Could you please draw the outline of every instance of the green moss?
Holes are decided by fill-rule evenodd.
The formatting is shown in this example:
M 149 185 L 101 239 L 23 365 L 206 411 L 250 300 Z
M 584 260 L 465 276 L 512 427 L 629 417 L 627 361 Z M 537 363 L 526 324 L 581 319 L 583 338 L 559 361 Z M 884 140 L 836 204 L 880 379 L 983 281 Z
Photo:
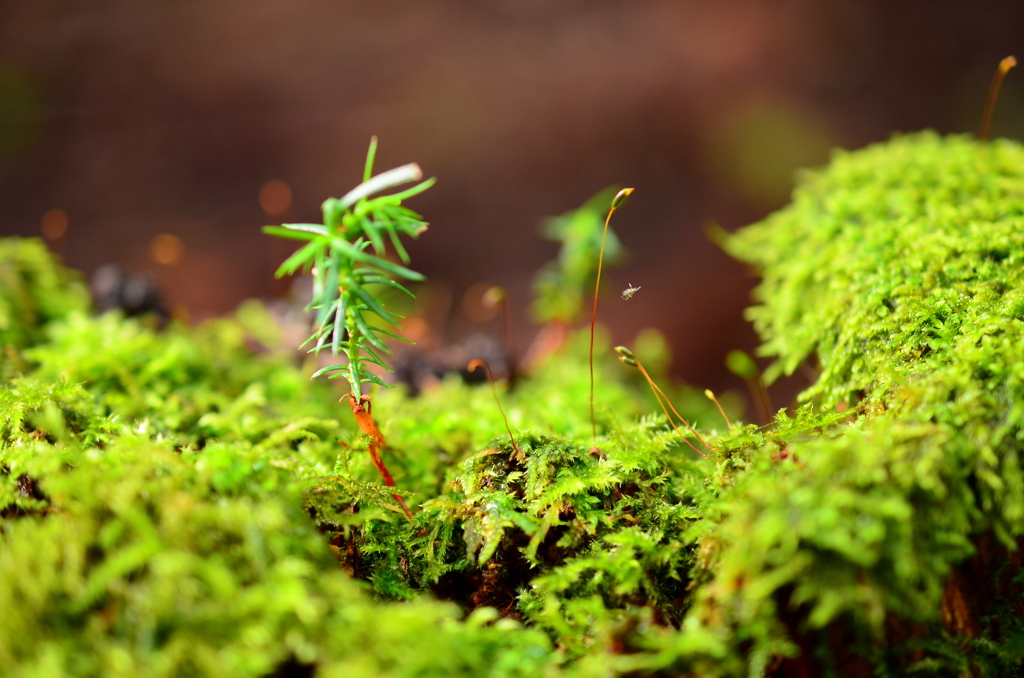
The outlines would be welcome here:
M 76 272 L 54 265 L 46 246 L 38 239 L 7 238 L 0 241 L 0 364 L 1 376 L 7 379 L 21 368 L 17 351 L 42 339 L 45 324 L 75 311 L 83 311 L 89 308 L 89 294 Z
M 700 613 L 731 630 L 730 643 L 746 636 L 763 645 L 762 655 L 803 652 L 801 661 L 834 667 L 853 654 L 898 673 L 910 667 L 938 674 L 968 665 L 997 674 L 1019 661 L 1020 590 L 1006 583 L 1021 571 L 1014 555 L 1024 528 L 1024 480 L 1019 461 L 1024 432 L 1018 403 L 1024 398 L 1020 359 L 1024 332 L 1016 313 L 1023 284 L 1019 267 L 1024 251 L 1024 148 L 1006 140 L 983 145 L 969 139 L 923 133 L 837 156 L 825 171 L 805 174 L 790 206 L 730 240 L 728 249 L 758 266 L 765 277 L 750 315 L 766 340 L 761 352 L 776 358 L 772 374 L 791 373 L 804 361 L 815 360 L 820 377 L 804 394 L 809 414 L 856 406 L 845 421 L 821 434 L 788 443 L 772 463 L 748 452 L 753 463 L 721 499 L 728 509 L 707 533 L 717 549 L 708 584 L 697 596 Z M 754 442 L 753 451 L 781 446 Z
M 247 334 L 242 324 L 233 319 L 218 320 L 194 329 L 176 323 L 161 333 L 141 321 L 111 313 L 95 319 L 76 312 L 48 329 L 50 341 L 24 352 L 36 378 L 77 382 L 97 396 L 97 404 L 104 414 L 116 415 L 146 429 L 174 438 L 183 445 L 203 445 L 208 439 L 255 440 L 299 417 L 328 417 L 334 413 L 332 389 L 308 381 L 308 373 L 277 355 L 254 356 L 246 343 Z
M 514 448 L 489 390 L 450 379 L 414 400 L 398 389 L 374 394 L 374 417 L 388 438 L 383 454 L 399 488 L 383 487 L 367 456 L 368 438 L 339 420 L 339 391 L 307 379 L 314 370 L 281 350 L 252 354 L 252 335 L 271 345 L 264 310 L 250 303 L 235 318 L 159 332 L 117 315 L 90 317 L 73 304 L 49 315 L 17 316 L 0 400 L 0 610 L 0 675 L 167 675 L 466 676 L 761 675 L 1018 675 L 1024 659 L 1024 589 L 1019 545 L 1024 534 L 1024 403 L 1023 148 L 925 133 L 836 156 L 828 168 L 804 175 L 790 206 L 729 240 L 726 246 L 765 276 L 752 315 L 778 376 L 810 361 L 821 374 L 796 411 L 780 411 L 771 425 L 725 427 L 705 400 L 684 409 L 718 455 L 712 462 L 692 454 L 653 406 L 646 384 L 614 360 L 606 339 L 597 341 L 598 438 L 590 438 L 586 334 L 575 337 L 513 390 L 499 389 L 517 443 Z M 46 281 L 72 279 L 43 255 L 25 286 L 2 291 L 23 304 L 64 294 Z M 668 358 L 649 337 L 637 351 L 657 374 Z M 416 509 L 410 520 L 392 493 Z
M 176 453 L 143 437 L 126 434 L 106 450 L 37 447 L 26 470 L 43 478 L 39 487 L 48 498 L 50 516 L 6 521 L 0 553 L 0 604 L 6 612 L 0 620 L 0 670 L 6 675 L 161 675 L 262 676 L 288 664 L 317 666 L 319 675 L 408 675 L 469 674 L 484 662 L 494 663 L 494 675 L 533 675 L 552 660 L 545 636 L 512 624 L 485 626 L 487 613 L 459 623 L 453 607 L 424 600 L 401 607 L 376 603 L 339 569 L 326 544 L 302 510 L 302 487 L 290 472 L 266 461 L 264 454 L 217 445 L 198 453 Z
M 530 386 L 505 396 L 526 457 L 513 458 L 490 392 L 451 381 L 418 400 L 383 392 L 377 400 L 401 491 L 420 507 L 413 521 L 406 519 L 365 458 L 366 440 L 337 421 L 339 392 L 307 379 L 314 367 L 296 366 L 287 354 L 250 352 L 245 328 L 260 311 L 249 304 L 241 317 L 190 328 L 176 324 L 161 332 L 115 313 L 95 318 L 76 310 L 45 325 L 42 342 L 17 354 L 25 374 L 0 388 L 0 509 L 4 517 L 0 546 L 0 605 L 17 611 L 0 622 L 0 671 L 6 675 L 266 675 L 281 667 L 308 665 L 320 675 L 536 675 L 541 672 L 607 675 L 607 666 L 568 659 L 603 650 L 618 624 L 648 607 L 677 620 L 682 612 L 671 604 L 683 589 L 693 549 L 672 542 L 695 516 L 686 486 L 703 481 L 693 462 L 675 455 L 666 422 L 634 418 L 642 411 L 610 356 L 597 369 L 605 383 L 599 415 L 606 455 L 573 440 L 587 429 L 584 335 L 538 373 Z
M 803 174 L 791 205 L 728 241 L 728 250 L 758 267 L 764 278 L 756 293 L 761 304 L 749 310 L 749 316 L 765 340 L 760 353 L 777 359 L 767 375 L 791 374 L 806 360 L 816 361 L 820 374 L 806 395 L 821 395 L 830 404 L 865 396 L 891 397 L 893 387 L 962 359 L 959 338 L 972 329 L 995 335 L 1003 330 L 986 324 L 1019 318 L 1024 274 L 1024 147 L 1004 139 L 981 145 L 967 137 L 945 137 L 926 133 L 901 137 L 853 153 L 837 152 L 827 170 Z

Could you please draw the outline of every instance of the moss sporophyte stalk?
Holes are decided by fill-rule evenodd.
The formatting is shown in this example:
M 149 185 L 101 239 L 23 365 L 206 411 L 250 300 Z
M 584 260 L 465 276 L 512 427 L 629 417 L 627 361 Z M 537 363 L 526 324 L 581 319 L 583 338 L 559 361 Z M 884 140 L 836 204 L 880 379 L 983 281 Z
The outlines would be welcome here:
M 515 384 L 473 385 L 452 374 L 414 398 L 404 388 L 384 389 L 387 348 L 402 335 L 386 292 L 418 279 L 399 240 L 426 225 L 401 203 L 430 182 L 387 196 L 420 175 L 411 165 L 372 177 L 373 147 L 359 188 L 324 204 L 324 223 L 270 227 L 267 231 L 302 241 L 281 272 L 310 271 L 315 281 L 309 357 L 299 366 L 266 307 L 249 301 L 234 316 L 192 327 L 172 322 L 164 329 L 118 314 L 92 315 L 78 275 L 59 266 L 37 239 L 0 242 L 0 676 L 565 676 L 1013 676 L 1024 668 L 1024 559 L 1024 148 L 1012 141 L 919 133 L 834 156 L 826 168 L 801 174 L 790 206 L 721 241 L 726 250 L 756 268 L 762 279 L 749 316 L 763 339 L 764 375 L 750 356 L 733 354 L 729 364 L 753 386 L 799 370 L 817 375 L 793 409 L 774 412 L 762 427 L 739 420 L 736 393 L 711 394 L 669 383 L 664 351 L 649 333 L 616 354 L 602 331 L 594 331 L 594 419 L 590 418 L 590 327 L 567 331 L 590 299 L 611 192 L 547 225 L 566 248 L 538 278 L 537 319 L 566 331 L 539 351 Z M 357 418 L 337 417 L 338 382 L 309 378 L 318 355 L 340 357 L 320 372 L 349 381 L 345 400 Z

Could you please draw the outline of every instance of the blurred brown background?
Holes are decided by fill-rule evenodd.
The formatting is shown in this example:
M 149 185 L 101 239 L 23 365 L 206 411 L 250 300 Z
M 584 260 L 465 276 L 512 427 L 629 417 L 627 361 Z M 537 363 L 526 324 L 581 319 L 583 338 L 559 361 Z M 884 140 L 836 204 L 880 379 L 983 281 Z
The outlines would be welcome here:
M 671 339 L 675 375 L 715 389 L 739 385 L 721 366 L 726 351 L 756 344 L 742 316 L 754 279 L 709 243 L 702 228 L 712 220 L 731 231 L 785 204 L 795 167 L 822 164 L 833 146 L 856 148 L 902 130 L 975 131 L 995 64 L 1008 53 L 1023 56 L 1024 2 L 757 0 L 373 0 L 159 0 L 3 0 L 0 4 L 0 235 L 49 235 L 52 247 L 87 275 L 105 262 L 154 276 L 168 302 L 194 320 L 227 312 L 248 296 L 281 296 L 289 287 L 271 274 L 293 245 L 261 235 L 261 224 L 319 220 L 319 203 L 356 185 L 370 135 L 380 136 L 379 170 L 416 160 L 439 184 L 411 203 L 433 226 L 411 249 L 414 266 L 432 279 L 431 297 L 452 299 L 449 339 L 473 331 L 473 321 L 461 315 L 459 299 L 476 282 L 500 283 L 510 290 L 521 351 L 534 333 L 527 311 L 532 276 L 557 250 L 537 234 L 542 217 L 566 212 L 609 184 L 636 186 L 638 191 L 613 224 L 632 257 L 608 273 L 613 288 L 643 287 L 628 304 L 609 297 L 600 311 L 619 342 L 630 342 L 641 327 L 656 326 Z M 1024 137 L 1024 73 L 1007 77 L 992 134 Z

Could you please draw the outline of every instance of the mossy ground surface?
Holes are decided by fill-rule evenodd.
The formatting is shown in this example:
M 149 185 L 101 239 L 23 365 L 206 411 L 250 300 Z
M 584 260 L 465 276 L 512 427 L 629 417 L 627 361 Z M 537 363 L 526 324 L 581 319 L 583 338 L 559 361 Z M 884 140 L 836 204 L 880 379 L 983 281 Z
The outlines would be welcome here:
M 174 325 L 160 331 L 119 315 L 89 316 L 84 289 L 33 241 L 6 240 L 0 247 L 0 339 L 4 344 L 0 418 L 0 674 L 14 676 L 263 676 L 1020 675 L 1024 651 L 1020 539 L 1024 530 L 1024 360 L 1024 151 L 1017 144 L 920 134 L 835 157 L 829 168 L 803 176 L 791 206 L 729 240 L 726 247 L 765 276 L 752 316 L 780 375 L 809 362 L 820 375 L 801 405 L 764 427 L 740 424 L 731 432 L 706 401 L 683 408 L 718 453 L 701 459 L 677 438 L 635 372 L 605 357 L 597 363 L 599 439 L 590 438 L 585 335 L 502 395 L 519 449 L 513 448 L 489 390 L 451 379 L 413 399 L 398 390 L 375 393 L 374 416 L 387 437 L 385 458 L 415 516 L 409 520 L 378 478 L 333 384 L 308 380 L 314 369 L 276 347 L 264 309 L 250 303 L 236 316 L 192 328 Z

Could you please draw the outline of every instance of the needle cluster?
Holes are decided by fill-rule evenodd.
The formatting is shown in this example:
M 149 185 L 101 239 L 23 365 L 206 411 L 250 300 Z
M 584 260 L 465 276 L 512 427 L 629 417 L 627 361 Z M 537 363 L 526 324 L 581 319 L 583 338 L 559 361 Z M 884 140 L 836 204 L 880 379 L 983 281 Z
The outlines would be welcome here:
M 416 237 L 428 227 L 420 216 L 402 205 L 403 201 L 426 190 L 435 182 L 429 179 L 401 192 L 370 198 L 375 194 L 422 178 L 420 167 L 413 162 L 372 177 L 377 144 L 374 137 L 367 154 L 363 182 L 340 199 L 330 198 L 322 204 L 323 224 L 288 224 L 264 227 L 264 232 L 275 236 L 307 242 L 278 268 L 276 275 L 280 277 L 301 271 L 313 274 L 313 296 L 307 308 L 316 312 L 314 330 L 303 346 L 312 344 L 311 353 L 317 354 L 328 348 L 334 357 L 344 352 L 346 362 L 321 368 L 313 376 L 345 377 L 357 401 L 363 395 L 362 384 L 368 382 L 386 387 L 391 386 L 366 368 L 368 363 L 390 371 L 381 354 L 390 352 L 385 343 L 385 337 L 406 341 L 402 336 L 373 324 L 373 316 L 400 329 L 400 316 L 388 310 L 372 290 L 382 286 L 415 296 L 397 280 L 422 281 L 424 276 L 406 267 L 410 259 L 400 239 L 400 235 Z M 387 259 L 387 241 L 403 264 Z

